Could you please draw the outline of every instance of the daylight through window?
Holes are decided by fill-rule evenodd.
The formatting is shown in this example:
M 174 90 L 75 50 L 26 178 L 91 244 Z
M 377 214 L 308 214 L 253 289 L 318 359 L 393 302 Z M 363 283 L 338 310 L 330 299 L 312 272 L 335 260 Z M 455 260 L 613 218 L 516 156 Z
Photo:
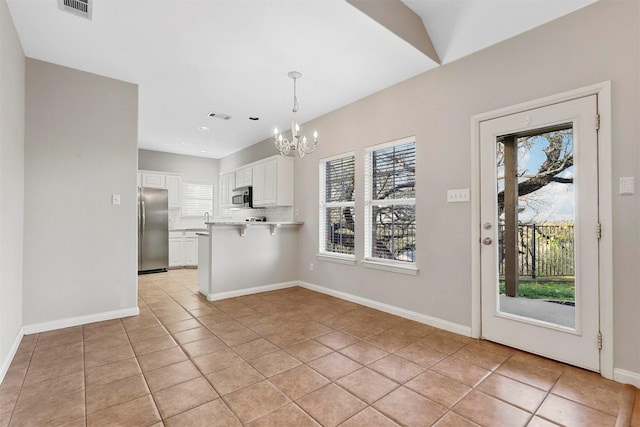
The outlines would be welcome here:
M 413 263 L 415 259 L 416 218 L 415 213 L 415 141 L 411 138 L 371 147 L 366 150 L 365 169 L 365 258 Z
M 201 184 L 185 182 L 182 189 L 182 216 L 204 216 L 204 212 L 209 212 L 210 216 L 213 212 L 213 207 L 212 203 L 213 197 L 213 186 L 209 184 Z
M 319 231 L 320 253 L 344 255 L 354 255 L 354 231 L 355 223 L 354 182 L 355 160 L 353 153 L 321 161 L 319 170 L 320 194 Z

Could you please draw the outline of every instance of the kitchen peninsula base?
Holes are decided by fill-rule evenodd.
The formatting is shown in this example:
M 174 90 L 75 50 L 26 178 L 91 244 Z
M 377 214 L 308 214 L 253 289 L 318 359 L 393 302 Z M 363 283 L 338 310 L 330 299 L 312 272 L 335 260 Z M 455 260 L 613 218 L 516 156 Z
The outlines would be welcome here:
M 208 233 L 198 233 L 198 281 L 199 291 L 210 301 L 228 298 L 287 287 L 295 285 L 297 262 L 297 241 L 298 231 L 302 223 L 296 222 L 262 222 L 258 223 L 234 222 L 208 222 L 207 224 Z

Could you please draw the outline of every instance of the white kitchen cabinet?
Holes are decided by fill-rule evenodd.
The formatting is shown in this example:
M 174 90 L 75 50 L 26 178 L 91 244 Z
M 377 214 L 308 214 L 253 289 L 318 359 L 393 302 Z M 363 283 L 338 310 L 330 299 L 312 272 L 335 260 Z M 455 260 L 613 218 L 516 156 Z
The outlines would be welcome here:
M 264 163 L 262 163 L 257 165 L 252 168 L 252 179 L 253 177 L 252 196 L 253 206 L 255 207 L 264 206 L 266 203 L 265 194 L 266 168 Z
M 165 180 L 166 188 L 168 191 L 168 208 L 181 208 L 182 181 L 182 177 L 177 175 L 166 175 Z
M 188 232 L 184 239 L 184 265 L 190 267 L 198 265 L 198 240 L 194 232 L 192 238 Z
M 141 187 L 153 188 L 157 188 L 166 189 L 166 176 L 163 174 L 148 172 L 141 172 Z
M 274 156 L 264 161 L 257 163 L 253 166 L 253 201 L 254 207 L 275 206 L 293 206 L 293 157 Z
M 180 232 L 180 237 L 171 237 L 175 233 L 170 233 L 169 242 L 169 267 L 184 267 L 185 263 L 184 237 L 182 236 L 183 232 Z
M 235 172 L 228 172 L 230 173 L 220 174 L 220 204 L 223 209 L 227 209 L 232 207 L 232 198 L 233 190 L 236 186 L 235 185 Z
M 235 172 L 235 188 L 243 187 L 252 185 L 252 167 L 246 167 Z

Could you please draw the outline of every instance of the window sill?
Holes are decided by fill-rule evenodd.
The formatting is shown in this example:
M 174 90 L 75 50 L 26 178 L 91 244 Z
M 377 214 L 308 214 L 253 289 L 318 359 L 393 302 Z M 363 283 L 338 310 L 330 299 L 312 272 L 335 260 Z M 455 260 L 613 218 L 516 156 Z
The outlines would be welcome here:
M 321 261 L 337 263 L 347 265 L 355 265 L 356 261 L 355 257 L 342 256 L 326 254 L 320 253 L 316 254 L 316 258 Z
M 419 269 L 414 265 L 403 265 L 395 263 L 390 263 L 378 261 L 368 260 L 363 260 L 361 263 L 364 267 L 374 269 L 409 275 L 417 275 Z

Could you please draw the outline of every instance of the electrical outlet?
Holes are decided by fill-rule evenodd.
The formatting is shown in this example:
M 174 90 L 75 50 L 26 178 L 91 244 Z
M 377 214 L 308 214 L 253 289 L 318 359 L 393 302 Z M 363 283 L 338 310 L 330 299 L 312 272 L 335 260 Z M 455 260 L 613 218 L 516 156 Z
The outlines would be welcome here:
M 470 202 L 470 189 L 459 189 L 457 190 L 447 190 L 447 203 Z
M 121 203 L 121 201 L 120 194 L 112 194 L 112 205 L 120 205 Z
M 314 265 L 315 264 L 311 263 L 309 265 L 309 271 L 312 272 L 314 271 Z

